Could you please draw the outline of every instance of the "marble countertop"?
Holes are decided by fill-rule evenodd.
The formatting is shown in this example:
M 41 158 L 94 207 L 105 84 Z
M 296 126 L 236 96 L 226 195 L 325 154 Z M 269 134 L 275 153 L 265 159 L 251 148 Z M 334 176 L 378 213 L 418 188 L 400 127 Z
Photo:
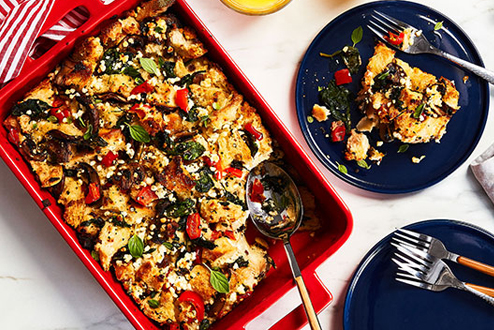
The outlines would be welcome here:
M 422 191 L 399 195 L 385 195 L 367 192 L 344 183 L 325 168 L 310 151 L 298 126 L 294 100 L 295 79 L 300 61 L 310 42 L 325 25 L 339 14 L 366 1 L 350 0 L 295 0 L 278 13 L 262 17 L 244 16 L 228 9 L 218 0 L 187 0 L 192 7 L 303 146 L 349 207 L 354 217 L 354 230 L 348 241 L 316 271 L 334 296 L 334 302 L 319 315 L 323 329 L 341 329 L 344 300 L 348 284 L 360 260 L 373 245 L 396 228 L 421 220 L 439 218 L 463 220 L 494 232 L 494 206 L 486 196 L 468 168 L 468 164 L 494 142 L 494 123 L 490 115 L 482 138 L 469 159 L 453 173 L 441 182 Z M 131 325 L 64 241 L 3 162 L 0 162 L 0 246 L 3 251 L 0 255 L 0 329 L 133 329 Z M 494 36 L 494 3 L 490 0 L 473 0 L 468 2 L 457 0 L 419 0 L 419 2 L 441 11 L 461 26 L 477 46 L 488 68 L 494 69 Z M 300 303 L 297 291 L 293 290 L 249 326 L 248 329 L 265 329 Z

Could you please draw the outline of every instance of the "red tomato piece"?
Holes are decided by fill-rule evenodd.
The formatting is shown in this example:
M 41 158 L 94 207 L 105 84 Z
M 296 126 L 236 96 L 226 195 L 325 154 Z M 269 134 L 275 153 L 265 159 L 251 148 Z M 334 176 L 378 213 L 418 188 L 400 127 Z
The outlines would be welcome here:
M 50 109 L 50 113 L 53 117 L 54 115 L 60 123 L 63 122 L 63 119 L 71 117 L 70 116 L 70 111 L 64 106 L 56 108 L 52 108 Z
M 150 203 L 159 198 L 157 196 L 151 189 L 151 186 L 146 186 L 141 189 L 138 194 L 135 201 L 144 206 L 146 206 Z
M 10 127 L 9 129 L 8 136 L 8 140 L 15 145 L 18 146 L 20 145 L 20 133 L 18 129 L 14 127 Z
M 390 43 L 394 45 L 400 45 L 402 42 L 403 44 L 404 37 L 404 33 L 402 32 L 398 35 L 395 34 L 391 32 L 389 32 L 389 36 L 385 36 L 384 38 Z
M 193 305 L 196 311 L 196 316 L 198 321 L 200 322 L 204 319 L 205 309 L 203 300 L 201 296 L 197 293 L 193 291 L 184 291 L 180 296 L 178 300 L 181 302 L 187 302 Z
M 189 111 L 188 106 L 188 97 L 189 91 L 187 88 L 183 88 L 183 89 L 177 91 L 175 97 L 175 102 L 178 107 L 184 111 L 187 112 Z
M 149 93 L 153 91 L 154 91 L 154 86 L 150 85 L 146 80 L 145 82 L 137 86 L 131 91 L 131 95 L 134 95 L 144 93 Z
M 113 165 L 115 160 L 118 158 L 118 154 L 119 153 L 115 154 L 111 151 L 109 151 L 103 158 L 101 162 L 105 167 L 109 167 Z
M 85 199 L 86 204 L 91 204 L 99 200 L 101 196 L 100 187 L 98 183 L 96 183 L 92 182 L 94 183 L 90 183 L 88 187 L 88 191 L 87 195 Z
M 266 198 L 263 193 L 264 193 L 264 188 L 262 184 L 259 179 L 255 179 L 251 187 L 250 196 L 250 198 L 253 202 L 262 203 Z
M 180 330 L 180 324 L 178 323 L 172 323 L 171 325 L 170 323 L 169 330 Z
M 344 123 L 341 121 L 333 121 L 331 127 L 331 138 L 333 142 L 338 142 L 343 141 L 346 134 L 346 129 Z
M 336 71 L 334 75 L 336 81 L 336 85 L 338 85 L 347 84 L 352 82 L 352 78 L 348 69 L 341 69 L 343 70 Z
M 211 160 L 210 157 L 206 156 L 203 156 L 202 158 L 205 164 L 210 167 L 215 166 L 216 166 L 216 163 Z
M 223 235 L 227 237 L 232 240 L 236 240 L 235 236 L 233 232 L 234 231 L 228 230 L 224 232 L 223 231 Z
M 195 264 L 193 265 L 198 265 L 203 263 L 202 258 L 203 248 L 199 246 L 195 248 L 196 256 L 196 257 L 193 263 Z
M 245 125 L 245 130 L 246 130 L 254 136 L 259 141 L 263 139 L 263 134 L 255 128 L 252 124 L 253 123 L 249 123 Z
M 223 169 L 221 161 L 221 159 L 219 159 L 215 166 L 216 167 L 215 178 L 218 181 L 222 179 L 223 177 Z
M 192 213 L 194 214 L 190 214 L 187 218 L 186 227 L 186 231 L 190 239 L 196 239 L 200 237 L 201 236 L 200 219 L 199 213 Z
M 229 167 L 224 170 L 224 171 L 227 175 L 230 174 L 235 176 L 239 178 L 243 177 L 242 176 L 242 171 L 243 170 L 232 167 Z

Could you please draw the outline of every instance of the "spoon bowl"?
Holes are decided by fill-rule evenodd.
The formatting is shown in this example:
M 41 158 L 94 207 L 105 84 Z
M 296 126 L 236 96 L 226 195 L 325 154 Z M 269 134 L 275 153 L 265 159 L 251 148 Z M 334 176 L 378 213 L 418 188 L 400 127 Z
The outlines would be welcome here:
M 247 203 L 251 217 L 255 225 L 262 234 L 274 239 L 280 239 L 287 242 L 291 236 L 299 227 L 302 221 L 303 215 L 303 206 L 299 192 L 295 184 L 289 175 L 282 169 L 278 166 L 270 162 L 266 162 L 259 165 L 251 171 L 247 179 Z
M 300 294 L 311 329 L 316 330 L 322 329 L 312 304 L 292 248 L 290 242 L 290 237 L 294 234 L 301 224 L 303 217 L 303 206 L 301 197 L 296 185 L 288 174 L 278 166 L 269 162 L 263 162 L 251 170 L 247 179 L 246 194 L 246 199 L 251 218 L 254 224 L 262 234 L 271 238 L 282 240 L 287 254 L 292 272 Z

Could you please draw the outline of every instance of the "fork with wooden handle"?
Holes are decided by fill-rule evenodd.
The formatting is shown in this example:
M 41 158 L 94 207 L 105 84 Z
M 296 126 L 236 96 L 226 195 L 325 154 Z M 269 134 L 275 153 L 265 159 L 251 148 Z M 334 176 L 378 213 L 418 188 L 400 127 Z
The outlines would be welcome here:
M 494 277 L 494 267 L 448 251 L 441 241 L 431 236 L 404 229 L 398 229 L 395 233 L 395 237 L 393 237 L 393 241 L 403 245 L 413 247 L 423 251 L 439 259 L 446 259 L 471 268 Z

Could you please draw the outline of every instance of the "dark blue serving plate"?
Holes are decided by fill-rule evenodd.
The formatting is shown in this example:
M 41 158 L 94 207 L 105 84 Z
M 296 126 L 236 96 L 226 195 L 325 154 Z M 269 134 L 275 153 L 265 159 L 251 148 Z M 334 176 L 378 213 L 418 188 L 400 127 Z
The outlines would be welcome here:
M 395 250 L 390 244 L 392 233 L 374 246 L 362 260 L 350 283 L 346 298 L 343 318 L 344 330 L 388 330 L 447 329 L 492 330 L 494 323 L 494 307 L 470 293 L 449 288 L 442 292 L 433 292 L 421 289 L 394 280 L 397 267 L 391 260 Z M 433 236 L 443 241 L 449 250 L 490 265 L 494 265 L 494 235 L 482 229 L 466 223 L 450 220 L 427 220 L 410 225 L 405 228 Z M 494 288 L 494 278 L 488 276 L 466 267 L 447 261 L 456 276 L 461 280 Z
M 440 143 L 432 143 L 411 145 L 405 153 L 397 153 L 402 142 L 396 141 L 377 148 L 387 154 L 380 165 L 375 164 L 368 170 L 359 167 L 356 162 L 345 161 L 343 154 L 345 143 L 334 143 L 324 135 L 330 132 L 331 120 L 321 123 L 315 121 L 309 124 L 307 117 L 311 115 L 313 105 L 318 102 L 318 87 L 326 85 L 333 77 L 334 71 L 345 67 L 341 64 L 335 67 L 333 60 L 319 56 L 320 52 L 330 54 L 352 43 L 351 38 L 352 31 L 360 25 L 363 29 L 363 40 L 357 44 L 363 63 L 358 73 L 353 76 L 353 82 L 347 86 L 356 95 L 361 86 L 360 83 L 369 59 L 373 54 L 376 40 L 373 34 L 365 27 L 373 10 L 380 11 L 406 22 L 422 30 L 428 39 L 439 48 L 461 58 L 483 66 L 481 57 L 470 39 L 459 26 L 439 12 L 423 5 L 405 1 L 380 1 L 365 4 L 354 8 L 340 15 L 323 28 L 310 45 L 301 63 L 296 83 L 296 103 L 298 119 L 303 133 L 310 147 L 322 163 L 337 176 L 349 183 L 367 190 L 382 193 L 404 193 L 419 190 L 430 186 L 444 179 L 462 164 L 472 152 L 480 139 L 487 117 L 489 105 L 489 92 L 488 83 L 469 72 L 461 69 L 447 60 L 433 55 L 410 55 L 398 52 L 396 56 L 412 65 L 438 77 L 443 76 L 455 82 L 460 95 L 459 103 L 461 108 L 452 118 Z M 352 119 L 354 126 L 362 116 L 353 103 Z M 376 129 L 370 136 L 371 143 L 380 140 Z M 338 170 L 338 164 L 344 164 L 349 172 L 344 174 Z M 443 22 L 443 29 L 434 32 L 435 22 Z M 412 163 L 411 158 L 426 156 L 419 164 Z M 470 78 L 463 83 L 464 75 Z

